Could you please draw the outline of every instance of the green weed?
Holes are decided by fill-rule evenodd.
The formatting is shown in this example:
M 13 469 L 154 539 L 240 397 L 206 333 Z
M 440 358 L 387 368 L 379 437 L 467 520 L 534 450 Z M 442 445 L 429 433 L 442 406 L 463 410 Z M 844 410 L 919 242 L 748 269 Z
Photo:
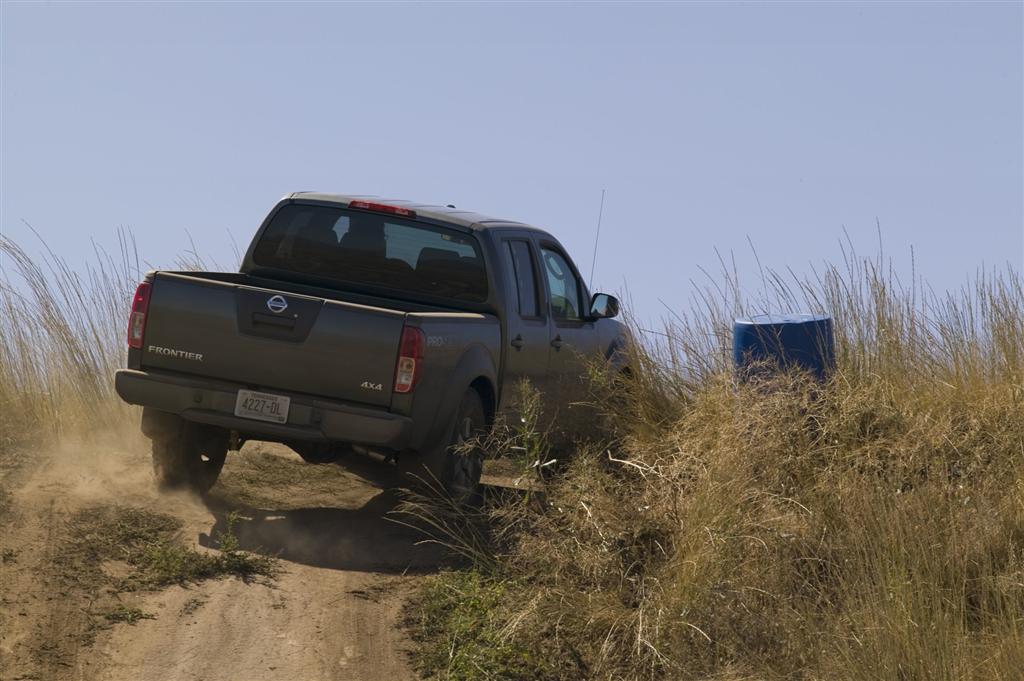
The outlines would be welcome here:
M 274 577 L 277 561 L 272 557 L 241 551 L 234 533 L 237 515 L 229 514 L 227 530 L 219 537 L 220 550 L 216 552 L 201 552 L 186 546 L 179 539 L 180 521 L 170 516 L 130 507 L 102 506 L 81 511 L 71 521 L 73 536 L 66 549 L 70 564 L 76 571 L 83 565 L 91 565 L 94 573 L 103 561 L 124 561 L 132 568 L 129 576 L 122 580 L 121 587 L 125 589 L 147 588 L 186 583 L 228 576 L 235 576 L 247 580 L 257 577 Z
M 112 623 L 124 623 L 132 625 L 144 619 L 155 619 L 155 615 L 144 612 L 138 608 L 122 606 L 103 614 L 104 619 Z
M 509 614 L 506 610 L 508 601 L 513 599 L 512 584 L 508 581 L 489 579 L 478 572 L 470 570 L 463 572 L 447 572 L 430 578 L 411 611 L 420 653 L 416 659 L 417 670 L 428 678 L 465 681 L 489 679 L 509 679 L 538 680 L 564 678 L 565 664 L 557 658 L 549 658 L 543 651 L 518 642 L 503 631 Z

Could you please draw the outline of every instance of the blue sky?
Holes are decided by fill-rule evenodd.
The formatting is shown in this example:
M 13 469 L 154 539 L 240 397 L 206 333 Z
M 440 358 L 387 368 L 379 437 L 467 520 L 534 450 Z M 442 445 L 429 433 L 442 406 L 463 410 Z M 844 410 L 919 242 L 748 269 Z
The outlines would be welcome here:
M 112 245 L 117 227 L 130 226 L 146 261 L 166 264 L 187 246 L 186 230 L 212 259 L 234 266 L 230 233 L 242 249 L 272 203 L 294 189 L 380 194 L 464 207 L 549 228 L 568 246 L 583 273 L 588 273 L 601 190 L 608 190 L 594 288 L 615 291 L 627 286 L 642 318 L 688 306 L 690 281 L 716 265 L 715 249 L 736 253 L 741 274 L 753 287 L 759 280 L 747 240 L 752 240 L 764 265 L 807 272 L 810 264 L 837 260 L 844 227 L 864 253 L 876 249 L 876 218 L 888 253 L 908 273 L 912 246 L 917 271 L 938 289 L 959 287 L 977 268 L 1024 265 L 1023 3 L 525 4 L 85 4 L 2 3 L 2 181 L 0 223 L 4 233 L 31 246 L 26 221 L 62 255 L 83 263 L 91 239 Z

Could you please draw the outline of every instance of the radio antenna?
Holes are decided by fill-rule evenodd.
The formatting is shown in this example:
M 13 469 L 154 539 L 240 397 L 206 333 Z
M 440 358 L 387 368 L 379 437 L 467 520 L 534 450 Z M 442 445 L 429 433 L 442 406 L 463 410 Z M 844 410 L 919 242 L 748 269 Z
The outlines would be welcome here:
M 592 264 L 589 281 L 588 282 L 588 291 L 591 287 L 596 263 L 596 259 L 603 212 L 603 205 L 605 197 L 605 189 L 602 189 L 601 198 L 594 245 L 593 249 Z

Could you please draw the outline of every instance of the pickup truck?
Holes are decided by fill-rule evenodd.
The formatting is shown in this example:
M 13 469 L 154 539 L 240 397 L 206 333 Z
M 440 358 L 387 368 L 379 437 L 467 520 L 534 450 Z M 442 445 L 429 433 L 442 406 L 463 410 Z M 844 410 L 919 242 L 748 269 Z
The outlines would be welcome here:
M 477 493 L 482 467 L 479 455 L 466 455 L 462 443 L 487 431 L 499 414 L 514 414 L 514 386 L 525 378 L 559 409 L 581 399 L 585 357 L 597 356 L 619 365 L 627 338 L 626 327 L 614 319 L 620 305 L 612 295 L 590 293 L 568 253 L 551 234 L 528 225 L 447 207 L 370 197 L 296 192 L 278 202 L 257 231 L 237 273 L 151 270 L 135 292 L 129 319 L 127 368 L 116 372 L 115 388 L 122 400 L 143 407 L 141 429 L 151 440 L 156 481 L 165 487 L 188 487 L 203 494 L 215 483 L 228 453 L 249 438 L 284 443 L 309 462 L 324 463 L 353 450 L 395 463 L 403 472 L 435 480 L 454 498 L 464 501 Z

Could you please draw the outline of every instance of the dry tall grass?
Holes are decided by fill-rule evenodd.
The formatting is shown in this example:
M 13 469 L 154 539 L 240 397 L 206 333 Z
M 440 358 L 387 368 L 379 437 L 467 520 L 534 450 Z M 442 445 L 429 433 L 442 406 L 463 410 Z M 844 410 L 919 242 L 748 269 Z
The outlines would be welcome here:
M 946 296 L 931 295 L 919 285 L 904 287 L 880 263 L 849 256 L 846 267 L 794 282 L 768 272 L 763 296 L 745 303 L 733 278 L 702 296 L 704 308 L 688 319 L 675 319 L 656 347 L 636 351 L 630 398 L 617 396 L 604 418 L 614 433 L 602 441 L 582 444 L 565 475 L 549 486 L 545 510 L 525 504 L 495 508 L 490 521 L 502 538 L 472 580 L 449 574 L 429 589 L 419 612 L 422 669 L 443 678 L 676 679 L 1021 679 L 1024 668 L 1024 285 L 1018 272 L 981 275 L 971 288 Z M 829 312 L 837 322 L 837 371 L 824 387 L 799 376 L 783 376 L 768 384 L 740 385 L 732 378 L 728 339 L 733 316 L 770 308 Z M 509 517 L 517 524 L 516 539 L 507 541 Z M 598 402 L 609 396 L 597 381 Z
M 117 251 L 112 254 L 96 244 L 80 270 L 52 251 L 41 236 L 31 249 L 0 234 L 0 445 L 7 447 L 20 442 L 72 430 L 85 432 L 123 423 L 134 411 L 118 399 L 113 389 L 113 372 L 125 364 L 127 318 L 132 295 L 146 268 L 141 265 L 131 232 L 120 230 L 117 235 Z M 173 262 L 177 270 L 203 270 L 212 267 L 189 239 L 188 246 Z
M 113 393 L 112 374 L 124 361 L 127 306 L 141 274 L 131 234 L 119 233 L 119 251 L 113 256 L 97 246 L 81 273 L 39 241 L 42 255 L 36 256 L 5 236 L 0 236 L 0 442 L 7 447 L 22 440 L 74 428 L 109 425 L 125 417 L 127 410 Z

